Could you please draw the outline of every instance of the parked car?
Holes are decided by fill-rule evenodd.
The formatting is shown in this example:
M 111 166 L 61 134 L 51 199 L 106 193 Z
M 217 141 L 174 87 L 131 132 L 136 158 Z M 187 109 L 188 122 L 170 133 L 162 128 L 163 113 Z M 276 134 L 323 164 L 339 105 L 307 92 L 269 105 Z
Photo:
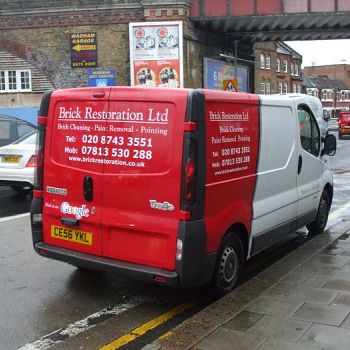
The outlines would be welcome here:
M 36 159 L 35 152 L 37 131 L 35 130 L 8 145 L 0 147 L 0 186 L 10 186 L 11 188 L 19 193 L 28 193 L 32 191 L 34 184 L 34 172 L 36 164 Z
M 339 130 L 338 129 L 338 119 L 336 118 L 330 118 L 328 121 L 328 130 L 333 131 Z
M 3 146 L 9 145 L 23 136 L 36 130 L 36 126 L 28 122 L 15 117 L 10 116 L 6 115 L 0 115 L 0 147 Z
M 339 116 L 338 123 L 339 128 L 338 129 L 339 138 L 340 140 L 343 136 L 344 135 L 350 135 L 350 112 L 341 112 Z

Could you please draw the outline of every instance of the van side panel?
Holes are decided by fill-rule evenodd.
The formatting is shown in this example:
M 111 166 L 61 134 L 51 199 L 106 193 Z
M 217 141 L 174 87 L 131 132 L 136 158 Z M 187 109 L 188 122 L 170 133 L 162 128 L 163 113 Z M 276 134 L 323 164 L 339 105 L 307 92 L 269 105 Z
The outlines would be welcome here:
M 223 236 L 234 223 L 242 223 L 246 229 L 247 233 L 251 232 L 252 202 L 256 179 L 256 171 L 259 147 L 259 102 L 257 96 L 236 93 L 218 94 L 214 91 L 206 92 L 207 154 L 205 213 L 205 218 L 207 233 L 207 252 L 217 251 Z
M 282 104 L 277 102 L 275 105 L 271 104 L 267 105 L 262 102 L 260 117 L 261 132 L 259 160 L 258 159 L 257 181 L 253 204 L 253 209 L 252 236 L 253 242 L 251 253 L 253 254 L 265 248 L 293 230 L 296 215 L 297 199 L 296 181 L 298 168 L 297 125 L 296 114 L 291 105 Z

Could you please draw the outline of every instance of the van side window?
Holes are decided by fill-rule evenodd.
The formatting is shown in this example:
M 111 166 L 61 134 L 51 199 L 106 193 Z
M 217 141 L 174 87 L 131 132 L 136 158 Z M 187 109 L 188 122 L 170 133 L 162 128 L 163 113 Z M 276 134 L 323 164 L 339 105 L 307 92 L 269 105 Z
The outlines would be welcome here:
M 320 132 L 315 119 L 309 112 L 299 107 L 298 110 L 299 127 L 300 133 L 300 138 L 302 147 L 308 152 L 317 157 L 319 156 L 320 148 Z

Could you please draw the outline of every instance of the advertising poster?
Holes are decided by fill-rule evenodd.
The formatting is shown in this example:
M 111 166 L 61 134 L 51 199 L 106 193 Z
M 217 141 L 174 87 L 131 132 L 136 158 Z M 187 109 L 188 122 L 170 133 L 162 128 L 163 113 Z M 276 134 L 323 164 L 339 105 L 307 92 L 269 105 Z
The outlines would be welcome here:
M 144 22 L 140 23 L 129 23 L 130 47 L 131 85 L 137 86 L 179 88 L 183 86 L 183 49 L 182 26 L 182 22 Z
M 204 88 L 212 89 L 217 90 L 223 90 L 224 80 L 230 80 L 237 79 L 238 89 L 236 89 L 240 92 L 249 92 L 249 67 L 242 65 L 237 65 L 237 77 L 235 77 L 235 66 L 231 64 L 218 60 L 208 58 L 204 58 Z

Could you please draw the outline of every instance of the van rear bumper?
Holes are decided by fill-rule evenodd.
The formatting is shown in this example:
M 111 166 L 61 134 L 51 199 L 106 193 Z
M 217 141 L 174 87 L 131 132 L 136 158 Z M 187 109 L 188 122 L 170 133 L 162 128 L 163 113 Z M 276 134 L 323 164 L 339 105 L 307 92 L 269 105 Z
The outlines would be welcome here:
M 94 270 L 109 271 L 116 271 L 121 274 L 139 279 L 165 284 L 171 287 L 179 288 L 179 275 L 174 271 L 170 271 L 121 261 L 113 259 L 96 256 L 46 244 L 42 242 L 37 242 L 34 246 L 36 252 L 40 255 L 48 258 L 65 262 L 76 266 Z

